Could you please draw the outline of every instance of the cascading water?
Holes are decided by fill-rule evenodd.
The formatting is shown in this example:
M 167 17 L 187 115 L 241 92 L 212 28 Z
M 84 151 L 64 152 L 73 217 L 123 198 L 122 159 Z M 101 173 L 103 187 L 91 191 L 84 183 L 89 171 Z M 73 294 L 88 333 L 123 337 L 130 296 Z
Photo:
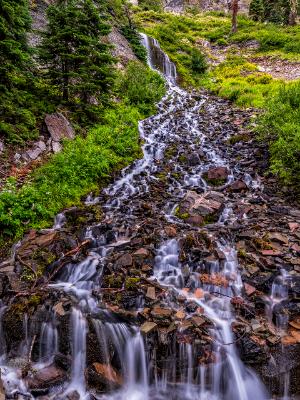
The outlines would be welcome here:
M 100 400 L 231 400 L 269 399 L 263 385 L 253 371 L 245 366 L 239 357 L 236 342 L 240 339 L 232 333 L 232 324 L 236 321 L 231 300 L 242 296 L 243 284 L 239 270 L 236 251 L 222 231 L 226 224 L 233 224 L 238 218 L 233 202 L 227 198 L 218 219 L 213 223 L 218 252 L 222 255 L 219 260 L 213 260 L 201 267 L 200 255 L 197 268 L 188 261 L 183 264 L 180 257 L 181 243 L 189 234 L 184 222 L 177 216 L 178 205 L 188 191 L 194 190 L 198 193 L 211 193 L 212 189 L 203 177 L 210 167 L 226 167 L 229 172 L 221 188 L 226 188 L 237 177 L 251 189 L 251 195 L 260 189 L 259 180 L 231 164 L 225 149 L 218 146 L 218 139 L 214 139 L 213 125 L 208 134 L 202 130 L 203 119 L 202 112 L 207 99 L 206 94 L 194 96 L 176 85 L 177 75 L 175 66 L 161 49 L 157 41 L 142 34 L 142 41 L 147 50 L 149 67 L 159 71 L 165 76 L 168 93 L 158 105 L 158 114 L 140 122 L 139 128 L 143 143 L 143 157 L 121 172 L 121 176 L 97 198 L 88 197 L 86 203 L 90 205 L 100 202 L 105 216 L 99 225 L 88 227 L 84 239 L 90 242 L 86 258 L 68 262 L 56 277 L 56 282 L 49 285 L 50 289 L 63 292 L 72 301 L 70 324 L 70 353 L 72 357 L 69 382 L 57 389 L 58 399 L 73 398 L 87 399 L 89 395 L 86 366 L 88 362 L 87 351 L 87 337 L 92 326 L 100 351 L 96 361 L 106 373 L 108 393 L 92 394 Z M 132 239 L 139 243 L 143 243 L 137 233 L 142 225 L 139 208 L 142 203 L 145 214 L 147 210 L 143 203 L 153 184 L 158 181 L 157 174 L 168 149 L 176 142 L 181 144 L 186 136 L 191 143 L 190 148 L 195 151 L 201 149 L 202 158 L 186 168 L 178 163 L 168 170 L 168 181 L 163 194 L 164 202 L 158 203 L 155 213 L 158 221 L 171 222 L 178 228 L 172 239 L 154 242 L 150 250 L 156 255 L 153 276 L 147 280 L 163 288 L 165 305 L 175 310 L 179 316 L 186 313 L 187 322 L 195 318 L 209 323 L 210 350 L 198 339 L 194 341 L 180 325 L 173 324 L 160 330 L 155 334 L 162 337 L 177 328 L 177 335 L 172 344 L 164 347 L 164 359 L 140 332 L 136 322 L 127 322 L 126 317 L 116 318 L 112 309 L 107 307 L 103 298 L 104 289 L 102 276 L 107 267 L 113 280 L 118 259 L 106 260 L 120 247 L 127 251 Z M 51 363 L 58 348 L 56 322 L 51 320 L 41 324 L 39 364 Z M 54 229 L 61 229 L 65 221 L 64 213 L 56 217 Z M 22 345 L 24 355 L 28 353 L 32 338 L 27 335 Z M 121 280 L 113 296 L 117 296 L 125 291 L 127 284 Z M 7 383 L 7 378 L 12 376 L 9 369 L 4 380 L 10 392 L 15 388 L 15 374 L 11 384 Z M 138 307 L 135 299 L 130 316 L 136 318 L 142 307 Z M 276 287 L 270 296 L 273 310 L 273 303 L 279 299 Z M 27 385 L 20 379 L 18 390 L 27 393 Z M 190 302 L 193 306 L 188 312 L 182 310 L 184 302 Z M 6 358 L 5 344 L 0 340 L 1 357 Z M 209 282 L 201 281 L 204 271 L 213 279 Z M 105 235 L 101 230 L 102 226 L 110 226 L 109 235 Z M 285 379 L 285 397 L 289 390 L 288 379 Z M 1 331 L 1 317 L 5 309 L 0 307 L 0 335 Z M 216 112 L 211 106 L 209 118 Z M 130 253 L 128 265 L 133 270 Z M 225 128 L 225 138 L 230 134 Z M 147 268 L 146 261 L 140 268 Z M 280 288 L 280 297 L 285 297 Z M 23 329 L 28 333 L 28 324 Z

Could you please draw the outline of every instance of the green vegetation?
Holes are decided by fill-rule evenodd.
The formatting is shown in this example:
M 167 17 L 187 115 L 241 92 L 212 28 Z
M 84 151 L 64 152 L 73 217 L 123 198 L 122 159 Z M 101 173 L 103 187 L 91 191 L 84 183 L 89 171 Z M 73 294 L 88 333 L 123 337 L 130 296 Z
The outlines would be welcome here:
M 219 95 L 234 101 L 238 105 L 244 107 L 263 107 L 278 89 L 280 85 L 279 81 L 274 79 L 269 75 L 260 71 L 250 59 L 262 55 L 274 56 L 283 58 L 300 59 L 300 27 L 281 27 L 277 25 L 260 23 L 241 16 L 238 23 L 239 27 L 237 34 L 230 34 L 231 23 L 230 18 L 216 13 L 204 14 L 188 14 L 184 16 L 150 11 L 140 11 L 136 13 L 136 21 L 146 33 L 158 39 L 162 47 L 176 64 L 182 86 L 204 87 Z M 208 46 L 203 46 L 204 41 L 209 41 L 219 51 L 223 50 L 224 46 L 232 45 L 225 53 L 225 60 L 219 62 L 206 73 L 204 52 L 211 60 L 216 60 L 216 53 L 210 50 Z M 258 45 L 257 50 L 247 53 L 246 44 L 253 41 Z M 199 54 L 195 58 L 195 52 Z
M 280 176 L 286 184 L 294 184 L 294 188 L 299 190 L 300 178 L 300 81 L 288 85 L 286 84 L 280 87 L 279 91 L 274 97 L 266 106 L 267 110 L 260 121 L 259 130 L 263 139 L 270 141 L 270 155 L 271 171 Z
M 35 87 L 34 76 L 29 48 L 27 44 L 26 34 L 30 29 L 31 19 L 30 21 L 28 2 L 27 0 L 1 0 L 0 5 L 0 90 L 1 94 L 0 99 L 0 134 L 12 142 L 22 142 L 27 139 L 37 136 L 36 123 L 36 110 L 37 98 L 35 95 Z M 31 86 L 31 92 L 28 90 Z
M 164 92 L 164 82 L 158 74 L 139 64 L 130 64 L 123 77 L 119 77 L 117 90 L 122 93 L 121 102 L 106 110 L 100 124 L 89 130 L 87 137 L 77 136 L 74 141 L 67 141 L 62 152 L 53 156 L 48 163 L 37 169 L 22 187 L 18 188 L 14 180 L 9 179 L 4 190 L 0 194 L 0 229 L 2 233 L 2 241 L 11 238 L 15 239 L 20 236 L 29 228 L 40 228 L 49 226 L 59 210 L 79 203 L 82 197 L 93 190 L 97 190 L 101 184 L 109 179 L 112 170 L 122 167 L 131 162 L 140 155 L 138 127 L 138 121 L 146 117 L 153 111 L 154 103 L 158 101 Z M 127 87 L 127 92 L 123 90 L 124 86 L 123 79 Z
M 58 103 L 62 102 L 75 111 L 80 122 L 82 118 L 78 117 L 80 112 L 88 113 L 89 120 L 95 120 L 99 111 L 99 104 L 107 103 L 113 82 L 113 58 L 109 51 L 111 47 L 100 39 L 110 32 L 110 28 L 103 14 L 103 7 L 91 0 L 69 0 L 48 6 L 47 13 L 48 21 L 47 30 L 42 36 L 43 40 L 39 50 L 40 59 L 43 63 L 45 68 L 43 76 L 45 81 L 58 98 Z

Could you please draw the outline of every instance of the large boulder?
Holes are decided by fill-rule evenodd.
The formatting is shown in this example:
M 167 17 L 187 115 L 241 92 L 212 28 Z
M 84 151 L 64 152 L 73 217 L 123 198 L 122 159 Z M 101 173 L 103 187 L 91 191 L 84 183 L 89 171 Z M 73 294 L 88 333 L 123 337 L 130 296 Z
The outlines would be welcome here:
M 75 135 L 74 129 L 73 128 L 70 123 L 64 115 L 58 112 L 56 112 L 52 114 L 47 114 L 45 118 L 45 123 L 48 131 L 51 137 L 54 142 L 59 142 L 63 139 L 74 139 Z

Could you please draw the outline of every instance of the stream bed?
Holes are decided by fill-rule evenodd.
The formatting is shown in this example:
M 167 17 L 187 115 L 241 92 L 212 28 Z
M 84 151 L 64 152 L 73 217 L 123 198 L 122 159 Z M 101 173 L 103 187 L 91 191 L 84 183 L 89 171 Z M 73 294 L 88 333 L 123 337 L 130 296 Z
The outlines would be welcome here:
M 261 173 L 267 164 L 264 144 L 256 142 L 248 127 L 256 116 L 254 111 L 237 109 L 228 102 L 205 92 L 188 92 L 179 87 L 176 68 L 154 39 L 142 34 L 142 40 L 147 50 L 149 66 L 161 72 L 166 79 L 167 93 L 157 107 L 157 114 L 141 122 L 139 126 L 144 157 L 122 171 L 119 177 L 98 196 L 88 195 L 84 207 L 68 209 L 57 217 L 53 229 L 29 233 L 15 248 L 12 260 L 13 270 L 5 264 L 0 269 L 2 300 L 0 308 L 0 344 L 1 376 L 7 398 L 28 399 L 177 400 L 234 400 L 295 399 L 300 393 L 300 211 L 279 196 L 275 184 Z M 20 277 L 25 266 L 36 269 L 43 264 L 45 269 L 43 277 L 37 277 L 31 288 Z

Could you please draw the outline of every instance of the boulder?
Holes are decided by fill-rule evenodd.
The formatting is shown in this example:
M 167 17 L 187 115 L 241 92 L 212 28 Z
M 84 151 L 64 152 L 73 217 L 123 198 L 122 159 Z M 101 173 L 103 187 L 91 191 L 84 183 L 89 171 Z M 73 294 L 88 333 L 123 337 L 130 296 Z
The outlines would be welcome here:
M 203 175 L 204 179 L 209 183 L 210 183 L 214 185 L 220 185 L 225 183 L 227 179 L 229 174 L 229 170 L 225 167 L 216 167 L 210 169 L 205 173 Z
M 223 205 L 220 196 L 216 197 L 214 195 L 215 192 L 208 192 L 202 195 L 200 195 L 193 191 L 187 191 L 186 195 L 180 205 L 180 214 L 188 213 L 188 218 L 196 215 L 204 217 L 211 215 L 218 214 L 221 210 Z M 193 219 L 190 221 L 194 224 L 196 222 L 202 222 L 199 220 Z
M 53 141 L 58 142 L 62 140 L 63 139 L 74 139 L 75 135 L 74 129 L 72 127 L 70 123 L 64 115 L 58 112 L 56 112 L 52 114 L 47 114 L 45 118 L 45 123 L 48 131 Z
M 240 180 L 236 180 L 230 185 L 229 189 L 233 192 L 239 192 L 244 191 L 248 189 L 248 187 L 244 181 Z
M 102 388 L 109 389 L 114 388 L 114 389 L 118 388 L 122 385 L 123 381 L 122 377 L 119 375 L 111 365 L 102 363 L 95 362 L 89 367 L 87 372 L 88 380 L 89 385 L 99 389 L 104 389 Z
M 28 378 L 27 383 L 30 390 L 37 389 L 42 389 L 49 388 L 54 385 L 60 384 L 64 382 L 66 378 L 66 372 L 52 365 L 50 366 L 42 369 L 36 372 L 32 377 Z
M 124 254 L 120 257 L 117 259 L 116 264 L 117 267 L 129 267 L 133 265 L 133 259 L 131 255 L 132 254 L 127 253 L 125 254 Z

